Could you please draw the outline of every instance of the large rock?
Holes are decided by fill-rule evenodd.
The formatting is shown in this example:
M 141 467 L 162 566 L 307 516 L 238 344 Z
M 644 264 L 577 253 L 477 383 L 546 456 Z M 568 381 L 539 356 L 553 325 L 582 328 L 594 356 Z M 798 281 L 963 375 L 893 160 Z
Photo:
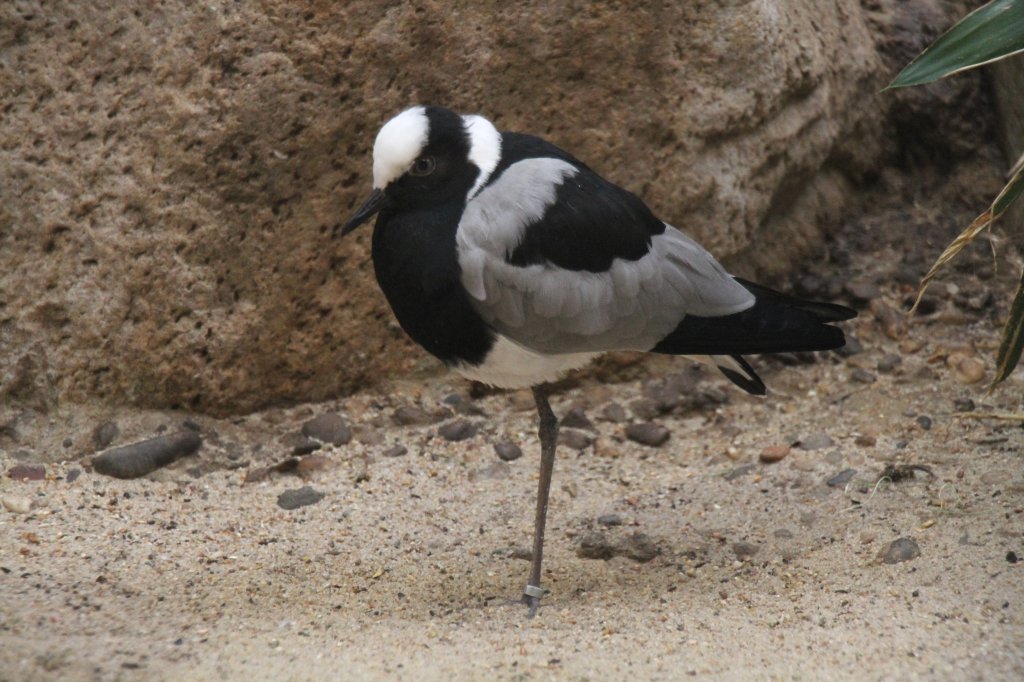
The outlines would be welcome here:
M 0 3 L 0 366 L 0 399 L 39 407 L 86 399 L 233 414 L 273 403 L 330 397 L 423 361 L 394 323 L 371 276 L 368 229 L 343 242 L 329 237 L 369 187 L 372 138 L 381 122 L 411 103 L 432 102 L 486 114 L 504 128 L 537 132 L 572 150 L 599 171 L 644 196 L 662 217 L 694 234 L 745 272 L 778 273 L 819 246 L 823 234 L 842 216 L 847 193 L 884 160 L 892 131 L 883 124 L 890 101 L 877 93 L 893 73 L 885 55 L 922 48 L 921 26 L 949 25 L 936 0 L 670 3 L 643 5 L 532 3 L 296 3 L 291 0 L 136 3 L 23 1 Z

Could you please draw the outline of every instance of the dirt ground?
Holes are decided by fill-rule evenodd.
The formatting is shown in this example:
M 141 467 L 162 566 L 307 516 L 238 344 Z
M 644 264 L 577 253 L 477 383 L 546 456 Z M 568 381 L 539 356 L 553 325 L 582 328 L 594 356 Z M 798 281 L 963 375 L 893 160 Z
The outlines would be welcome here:
M 856 304 L 862 315 L 846 328 L 857 341 L 849 352 L 753 359 L 771 391 L 766 399 L 747 397 L 683 359 L 659 358 L 641 365 L 619 357 L 592 374 L 568 380 L 552 401 L 559 415 L 581 407 L 559 450 L 550 508 L 544 582 L 550 593 L 533 621 L 517 601 L 527 576 L 538 457 L 534 411 L 526 393 L 480 393 L 425 360 L 421 374 L 340 400 L 219 420 L 184 414 L 79 407 L 58 415 L 20 415 L 21 445 L 4 446 L 0 460 L 0 680 L 636 679 L 1024 679 L 1024 431 L 1020 420 L 975 417 L 979 414 L 1021 413 L 1022 373 L 988 394 L 991 360 L 1021 259 L 1005 242 L 995 268 L 986 246 L 978 247 L 930 292 L 921 315 L 908 323 L 902 314 L 915 279 L 964 215 L 882 207 L 847 228 L 823 262 L 795 280 L 797 290 Z M 200 452 L 140 480 L 117 480 L 91 471 L 86 455 L 97 424 L 116 421 L 115 446 L 181 427 L 184 420 L 204 438 Z M 268 472 L 312 445 L 298 433 L 305 422 L 324 413 L 340 413 L 355 430 L 351 443 L 324 447 Z M 629 423 L 663 425 L 671 437 L 656 447 L 628 438 Z M 310 485 L 309 505 L 285 510 L 280 494 Z M 465 419 L 476 434 L 451 442 L 438 429 Z M 13 481 L 9 472 L 44 463 L 45 480 Z M 492 446 L 506 440 L 521 446 L 523 457 L 504 463 Z

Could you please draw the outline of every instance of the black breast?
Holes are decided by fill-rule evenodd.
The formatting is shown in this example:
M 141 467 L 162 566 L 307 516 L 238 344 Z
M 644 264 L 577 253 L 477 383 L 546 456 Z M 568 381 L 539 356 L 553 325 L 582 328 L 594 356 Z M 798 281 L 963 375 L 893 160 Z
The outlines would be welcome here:
M 450 208 L 396 213 L 382 212 L 375 227 L 373 237 L 373 259 L 377 280 L 404 331 L 429 352 L 449 365 L 464 362 L 475 365 L 481 363 L 494 343 L 493 333 L 472 307 L 468 295 L 460 283 L 460 269 L 457 259 L 455 236 L 461 211 L 459 206 L 454 205 Z

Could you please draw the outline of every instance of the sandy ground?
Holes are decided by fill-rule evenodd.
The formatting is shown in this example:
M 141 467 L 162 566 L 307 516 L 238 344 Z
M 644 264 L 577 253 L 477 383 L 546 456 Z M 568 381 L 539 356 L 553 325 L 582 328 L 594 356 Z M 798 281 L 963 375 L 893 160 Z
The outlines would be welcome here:
M 679 358 L 619 367 L 567 383 L 552 401 L 559 414 L 580 406 L 591 423 L 560 447 L 551 502 L 544 583 L 551 592 L 533 621 L 517 601 L 527 575 L 538 453 L 532 405 L 523 393 L 470 396 L 468 383 L 432 371 L 342 400 L 221 420 L 171 413 L 82 411 L 36 419 L 36 446 L 0 451 L 0 471 L 37 461 L 46 463 L 45 481 L 0 480 L 0 484 L 0 680 L 627 679 L 1024 679 L 1024 529 L 1024 432 L 1019 421 L 963 418 L 962 411 L 1021 413 L 1021 373 L 990 395 L 975 378 L 997 342 L 991 303 L 969 304 L 990 288 L 1007 299 L 1003 284 L 979 283 L 966 274 L 936 287 L 931 310 L 903 331 L 897 314 L 911 288 L 880 272 L 881 288 L 849 329 L 864 348 L 854 355 L 819 354 L 815 362 L 755 360 L 771 390 L 766 400 L 745 396 Z M 120 424 L 116 446 L 195 419 L 205 442 L 198 453 L 140 480 L 123 481 L 99 475 L 70 453 L 103 417 Z M 302 423 L 325 412 L 340 412 L 356 430 L 352 443 L 321 448 L 296 471 L 258 476 L 257 469 L 289 459 Z M 626 438 L 629 423 L 651 420 L 669 429 L 671 439 L 656 448 Z M 392 414 L 411 405 L 429 414 L 454 406 L 461 413 L 439 423 L 398 426 Z M 278 506 L 279 494 L 308 485 L 325 497 L 293 511 Z M 889 244 L 855 255 L 850 268 L 901 261 Z M 437 434 L 451 419 L 466 419 L 478 428 L 473 438 L 451 443 Z M 900 537 L 915 542 L 921 555 L 890 565 L 879 558 Z M 505 439 L 521 445 L 523 457 L 500 463 L 492 445 Z M 901 480 L 882 475 L 894 463 L 929 467 Z M 856 471 L 846 482 L 827 482 L 848 468 Z M 782 460 L 761 462 L 766 447 Z M 399 443 L 406 453 L 386 456 Z

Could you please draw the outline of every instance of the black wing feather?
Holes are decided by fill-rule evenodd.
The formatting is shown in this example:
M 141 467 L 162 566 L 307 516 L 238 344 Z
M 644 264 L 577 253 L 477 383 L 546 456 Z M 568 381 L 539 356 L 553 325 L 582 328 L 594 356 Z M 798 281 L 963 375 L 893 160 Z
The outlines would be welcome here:
M 608 270 L 615 259 L 638 260 L 649 251 L 652 236 L 664 232 L 665 226 L 637 196 L 600 177 L 584 164 L 557 147 L 532 136 L 513 133 L 502 133 L 502 159 L 489 182 L 494 182 L 510 164 L 529 158 L 555 158 L 563 160 L 578 168 L 578 172 L 558 187 L 554 204 L 550 206 L 541 220 L 527 227 L 521 242 L 508 257 L 509 263 L 520 266 L 549 263 L 563 269 L 575 271 L 602 272 Z
M 653 348 L 652 352 L 671 354 L 691 354 L 728 355 L 825 350 L 840 348 L 845 344 L 845 336 L 842 330 L 827 323 L 851 319 L 856 316 L 856 312 L 844 306 L 795 298 L 737 278 L 739 282 L 756 296 L 756 303 L 751 307 L 738 313 L 717 317 L 686 316 L 675 329 Z

